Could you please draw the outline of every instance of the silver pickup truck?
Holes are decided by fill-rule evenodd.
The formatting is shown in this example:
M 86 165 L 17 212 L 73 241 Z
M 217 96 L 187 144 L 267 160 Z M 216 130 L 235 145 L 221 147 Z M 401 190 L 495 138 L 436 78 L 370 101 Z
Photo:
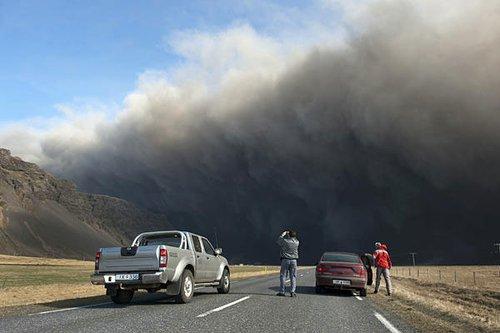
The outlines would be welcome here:
M 221 255 L 222 249 L 214 249 L 207 238 L 186 231 L 160 231 L 141 233 L 135 238 L 130 247 L 120 247 L 102 248 L 96 253 L 95 264 L 95 271 L 91 278 L 92 284 L 105 286 L 107 293 L 116 304 L 126 304 L 130 302 L 135 292 L 140 289 L 144 289 L 151 293 L 164 289 L 168 295 L 174 295 L 177 303 L 187 303 L 192 299 L 195 286 L 211 286 L 216 287 L 219 293 L 228 293 L 230 289 L 230 272 L 227 260 Z

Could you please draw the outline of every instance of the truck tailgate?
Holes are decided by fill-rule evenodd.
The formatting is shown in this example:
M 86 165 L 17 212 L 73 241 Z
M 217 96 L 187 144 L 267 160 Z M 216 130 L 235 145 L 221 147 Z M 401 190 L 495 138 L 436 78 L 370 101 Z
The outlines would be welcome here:
M 146 271 L 159 271 L 159 250 L 160 246 L 154 245 L 150 246 L 141 246 L 133 248 L 119 248 L 121 247 L 103 248 L 101 251 L 101 256 L 99 266 L 99 272 L 123 272 Z

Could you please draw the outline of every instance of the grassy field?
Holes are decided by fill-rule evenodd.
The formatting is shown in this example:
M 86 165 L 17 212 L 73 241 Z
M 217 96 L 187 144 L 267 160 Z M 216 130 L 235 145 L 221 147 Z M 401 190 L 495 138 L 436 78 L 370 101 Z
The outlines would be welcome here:
M 0 255 L 0 307 L 13 306 L 42 303 L 73 298 L 80 298 L 103 295 L 105 289 L 101 286 L 90 285 L 89 278 L 94 268 L 94 262 L 73 260 L 25 257 Z M 273 273 L 280 270 L 275 266 L 245 266 L 231 266 L 232 278 L 236 279 Z
M 461 287 L 474 288 L 496 291 L 500 291 L 500 266 L 418 266 L 414 267 L 406 266 L 401 266 L 392 268 L 392 275 L 396 277 L 416 279 L 420 281 L 448 284 Z
M 385 285 L 382 281 L 381 293 L 369 296 L 373 301 L 390 311 L 398 313 L 404 319 L 414 324 L 420 331 L 427 332 L 500 332 L 500 278 L 498 274 L 498 266 L 423 266 L 419 267 L 394 267 L 392 271 L 394 290 L 393 296 L 389 297 L 385 296 Z

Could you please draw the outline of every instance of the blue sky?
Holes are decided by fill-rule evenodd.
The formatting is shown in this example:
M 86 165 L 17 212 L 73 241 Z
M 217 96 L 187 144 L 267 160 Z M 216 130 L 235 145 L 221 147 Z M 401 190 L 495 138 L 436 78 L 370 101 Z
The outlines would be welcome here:
M 135 87 L 138 76 L 147 70 L 163 70 L 176 67 L 184 60 L 169 47 L 168 40 L 171 35 L 180 31 L 191 31 L 214 32 L 239 23 L 247 24 L 260 33 L 268 34 L 272 36 L 300 30 L 305 21 L 317 20 L 321 24 L 329 24 L 334 18 L 331 13 L 323 12 L 316 1 L 304 6 L 303 1 L 274 2 L 266 1 L 208 1 L 17 1 L 0 0 L 0 124 L 38 117 L 43 118 L 54 116 L 58 112 L 54 105 L 62 103 L 101 103 L 106 104 L 119 103 Z

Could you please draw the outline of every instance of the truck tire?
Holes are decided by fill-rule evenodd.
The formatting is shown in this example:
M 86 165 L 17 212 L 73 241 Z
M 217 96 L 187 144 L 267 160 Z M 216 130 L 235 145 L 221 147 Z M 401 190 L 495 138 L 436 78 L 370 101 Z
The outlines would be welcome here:
M 230 289 L 230 274 L 228 269 L 226 268 L 225 268 L 222 275 L 221 279 L 217 288 L 218 293 L 221 294 L 225 294 L 229 293 Z
M 178 295 L 177 295 L 175 299 L 176 303 L 178 303 L 182 304 L 187 303 L 192 299 L 194 292 L 194 286 L 193 275 L 191 271 L 189 270 L 184 270 L 181 277 L 180 284 L 180 291 Z
M 134 290 L 121 289 L 117 289 L 116 295 L 112 295 L 111 298 L 112 301 L 117 304 L 126 304 L 130 303 L 132 299 L 134 294 Z
M 359 293 L 361 297 L 366 297 L 367 295 L 367 289 L 365 288 L 361 289 L 360 288 Z

